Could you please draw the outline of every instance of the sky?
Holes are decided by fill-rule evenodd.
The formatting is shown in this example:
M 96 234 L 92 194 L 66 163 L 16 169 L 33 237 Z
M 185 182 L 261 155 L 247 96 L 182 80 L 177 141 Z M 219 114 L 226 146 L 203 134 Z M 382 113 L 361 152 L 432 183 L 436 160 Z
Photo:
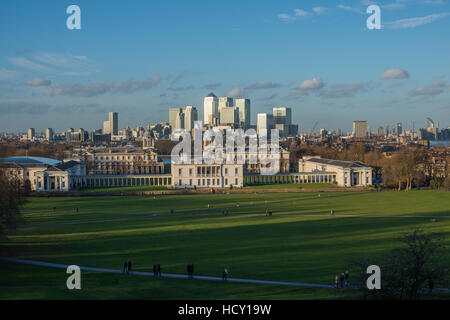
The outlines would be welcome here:
M 450 0 L 389 0 L 383 1 L 353 0 L 283 0 L 279 1 L 249 0 L 234 1 L 172 0 L 49 1 L 8 0 L 0 2 L 0 132 L 24 132 L 30 126 L 41 132 L 49 126 L 60 132 L 71 128 L 100 129 L 109 111 L 119 112 L 119 127 L 134 127 L 168 120 L 168 108 L 194 105 L 199 111 L 199 118 L 203 119 L 203 98 L 212 91 L 218 96 L 244 97 L 251 99 L 252 123 L 256 124 L 256 113 L 271 112 L 273 107 L 286 106 L 292 108 L 293 119 L 303 133 L 313 127 L 351 131 L 352 120 L 367 120 L 373 130 L 402 121 L 404 128 L 423 127 L 427 116 L 440 123 L 440 128 L 450 126 Z M 66 25 L 68 5 L 77 4 L 81 10 L 81 30 L 69 30 Z M 370 15 L 365 10 L 374 3 L 381 8 L 381 29 L 368 30 L 366 21 Z

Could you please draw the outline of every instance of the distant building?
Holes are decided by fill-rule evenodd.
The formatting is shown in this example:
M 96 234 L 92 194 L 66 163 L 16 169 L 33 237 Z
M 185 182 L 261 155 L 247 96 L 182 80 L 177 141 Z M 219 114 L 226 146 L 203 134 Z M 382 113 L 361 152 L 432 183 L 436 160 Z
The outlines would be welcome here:
M 45 137 L 47 141 L 52 142 L 54 139 L 54 132 L 52 128 L 47 128 L 45 132 Z
M 397 128 L 397 135 L 400 136 L 404 133 L 403 132 L 402 123 L 398 123 L 396 124 Z
M 220 125 L 223 126 L 229 126 L 232 128 L 237 128 L 239 125 L 239 110 L 235 107 L 223 107 L 220 111 Z
M 103 133 L 105 134 L 109 134 L 112 136 L 118 135 L 118 113 L 116 112 L 109 112 L 109 120 L 103 122 Z
M 247 129 L 250 127 L 251 123 L 251 108 L 250 99 L 238 98 L 236 99 L 235 100 L 235 107 L 238 109 L 239 113 L 239 124 L 240 128 Z
M 258 135 L 265 135 L 267 131 L 267 136 L 270 137 L 271 129 L 274 129 L 274 126 L 273 115 L 265 113 L 261 113 L 257 114 L 257 131 Z
M 352 136 L 358 138 L 365 138 L 369 136 L 368 131 L 367 121 L 363 121 L 357 120 L 358 121 L 353 121 L 353 127 Z
M 141 149 L 126 147 L 119 147 L 115 148 L 98 148 L 84 152 L 82 156 L 85 160 L 88 175 L 122 175 L 145 174 L 159 174 L 164 173 L 164 163 L 158 157 L 156 150 L 149 148 Z
M 171 167 L 172 181 L 172 186 L 175 188 L 218 188 L 243 187 L 243 166 L 236 164 L 178 164 L 172 163 Z
M 35 130 L 34 128 L 30 128 L 28 129 L 27 138 L 28 140 L 33 141 L 35 138 Z
M 279 107 L 277 108 L 273 108 L 273 120 L 275 129 L 278 129 L 281 137 L 293 136 L 297 135 L 298 131 L 298 125 L 292 125 L 292 109 L 287 107 Z
M 219 116 L 218 111 L 218 98 L 213 94 L 215 93 L 210 93 L 209 95 L 204 98 L 204 124 L 207 125 L 215 125 L 217 124 L 217 120 Z
M 184 115 L 184 129 L 191 131 L 194 127 L 195 120 L 196 121 L 198 121 L 198 112 L 196 108 L 192 106 L 187 106 L 187 107 L 183 109 Z
M 315 174 L 319 177 L 320 181 L 316 181 L 316 177 L 312 183 L 322 182 L 331 183 L 335 183 L 340 186 L 350 187 L 351 186 L 365 186 L 372 185 L 372 168 L 363 163 L 354 161 L 343 161 L 326 159 L 316 156 L 307 156 L 299 160 L 299 173 L 308 173 Z
M 181 125 L 181 121 L 179 119 L 179 114 L 184 112 L 182 108 L 170 108 L 169 111 L 169 123 L 174 131 L 174 129 L 180 129 L 184 128 L 184 121 L 182 127 L 179 127 Z M 178 127 L 177 125 L 177 118 L 178 120 Z

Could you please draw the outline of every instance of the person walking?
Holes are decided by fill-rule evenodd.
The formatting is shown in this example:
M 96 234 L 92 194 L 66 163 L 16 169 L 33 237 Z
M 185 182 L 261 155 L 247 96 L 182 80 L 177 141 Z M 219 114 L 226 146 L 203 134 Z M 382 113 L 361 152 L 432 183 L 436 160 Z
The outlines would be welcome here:
M 335 277 L 335 288 L 339 288 L 339 277 L 337 274 Z
M 345 287 L 349 287 L 349 274 L 348 269 L 345 273 Z
M 130 272 L 132 268 L 132 264 L 131 260 L 128 260 L 127 265 L 127 274 L 129 274 L 129 272 Z
M 225 268 L 222 275 L 222 279 L 225 281 L 227 280 L 228 276 L 228 270 L 229 269 Z
M 157 267 L 155 263 L 153 266 L 153 272 L 154 276 L 157 276 Z
M 161 276 L 161 267 L 159 263 L 157 266 L 157 272 L 158 276 Z
M 127 270 L 128 265 L 126 261 L 125 261 L 123 265 L 123 272 L 124 274 L 129 272 Z
M 334 210 L 332 208 L 330 212 L 332 216 L 333 214 L 334 216 Z
M 344 280 L 345 276 L 343 271 L 340 276 L 340 288 L 344 288 Z

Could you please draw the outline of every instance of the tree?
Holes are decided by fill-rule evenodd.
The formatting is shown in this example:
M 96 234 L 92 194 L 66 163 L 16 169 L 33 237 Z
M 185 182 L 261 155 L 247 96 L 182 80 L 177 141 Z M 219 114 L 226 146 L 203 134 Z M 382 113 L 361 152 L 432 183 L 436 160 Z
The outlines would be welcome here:
M 420 298 L 422 294 L 428 290 L 431 282 L 434 287 L 447 287 L 448 283 L 449 270 L 449 266 L 443 258 L 448 251 L 441 236 L 435 233 L 426 233 L 420 229 L 416 229 L 404 234 L 400 239 L 402 246 L 393 250 L 385 256 L 381 257 L 378 262 L 374 261 L 367 261 L 354 263 L 360 268 L 356 282 L 360 285 L 362 294 L 366 297 L 385 299 L 401 299 L 416 300 Z M 365 289 L 365 282 L 367 278 L 365 271 L 369 264 L 374 264 L 380 266 L 381 270 L 381 290 L 369 290 Z
M 23 198 L 24 192 L 24 188 L 15 178 L 12 182 L 1 170 L 0 173 L 0 237 L 4 236 L 9 232 L 14 231 L 19 220 L 20 220 L 20 216 L 19 205 Z

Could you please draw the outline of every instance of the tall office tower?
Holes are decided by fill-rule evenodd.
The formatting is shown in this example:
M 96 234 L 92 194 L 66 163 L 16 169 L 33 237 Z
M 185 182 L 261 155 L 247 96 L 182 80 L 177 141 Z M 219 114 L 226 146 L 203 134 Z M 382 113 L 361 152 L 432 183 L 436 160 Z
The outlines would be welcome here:
M 363 121 L 357 120 L 358 121 L 353 121 L 353 129 L 352 136 L 358 138 L 364 138 L 368 136 L 368 132 L 367 121 Z
M 204 98 L 204 124 L 207 125 L 214 125 L 217 121 L 219 115 L 218 114 L 218 98 L 212 93 L 209 94 L 209 95 Z
M 35 129 L 33 128 L 29 128 L 27 134 L 28 141 L 29 140 L 31 141 L 34 140 L 35 136 Z
M 390 134 L 390 125 L 386 125 L 386 136 L 389 136 Z
M 239 125 L 239 110 L 235 107 L 223 107 L 220 111 L 220 124 L 223 125 L 227 125 L 232 127 L 233 128 L 237 128 Z
M 218 101 L 218 109 L 219 113 L 222 108 L 233 107 L 234 103 L 233 102 L 233 98 L 225 97 L 220 97 Z
M 174 129 L 184 129 L 185 119 L 184 113 L 183 112 L 179 112 L 176 117 L 176 121 Z
M 287 107 L 280 107 L 278 108 L 273 108 L 273 119 L 275 128 L 279 130 L 280 132 L 280 136 L 284 137 L 296 135 L 298 132 L 298 125 L 293 125 L 292 122 L 292 109 Z
M 103 134 L 118 135 L 118 113 L 116 112 L 109 112 L 109 120 L 103 122 Z
M 172 130 L 176 129 L 180 129 L 182 127 L 177 126 L 177 118 L 179 114 L 183 112 L 183 109 L 181 108 L 170 108 L 169 111 L 169 123 L 172 128 Z
M 118 135 L 118 113 L 116 112 L 109 112 L 109 119 L 110 131 L 112 135 Z
M 54 132 L 52 128 L 47 128 L 45 132 L 45 134 L 46 140 L 50 142 L 53 141 L 54 137 Z
M 266 131 L 264 130 L 267 130 L 267 136 L 269 137 L 271 132 L 270 130 L 274 128 L 273 115 L 265 113 L 260 113 L 258 114 L 257 115 L 257 131 L 258 135 L 265 135 Z
M 238 98 L 236 99 L 235 100 L 235 107 L 238 108 L 239 114 L 239 126 L 244 129 L 246 129 L 250 127 L 251 121 L 251 108 L 250 99 Z
M 397 135 L 400 136 L 401 136 L 403 132 L 402 123 L 397 123 Z
M 192 106 L 187 106 L 187 107 L 183 109 L 184 117 L 184 129 L 191 131 L 194 127 L 194 122 L 198 120 L 198 112 L 196 108 Z
M 378 128 L 377 135 L 381 137 L 384 136 L 384 128 L 381 126 Z

